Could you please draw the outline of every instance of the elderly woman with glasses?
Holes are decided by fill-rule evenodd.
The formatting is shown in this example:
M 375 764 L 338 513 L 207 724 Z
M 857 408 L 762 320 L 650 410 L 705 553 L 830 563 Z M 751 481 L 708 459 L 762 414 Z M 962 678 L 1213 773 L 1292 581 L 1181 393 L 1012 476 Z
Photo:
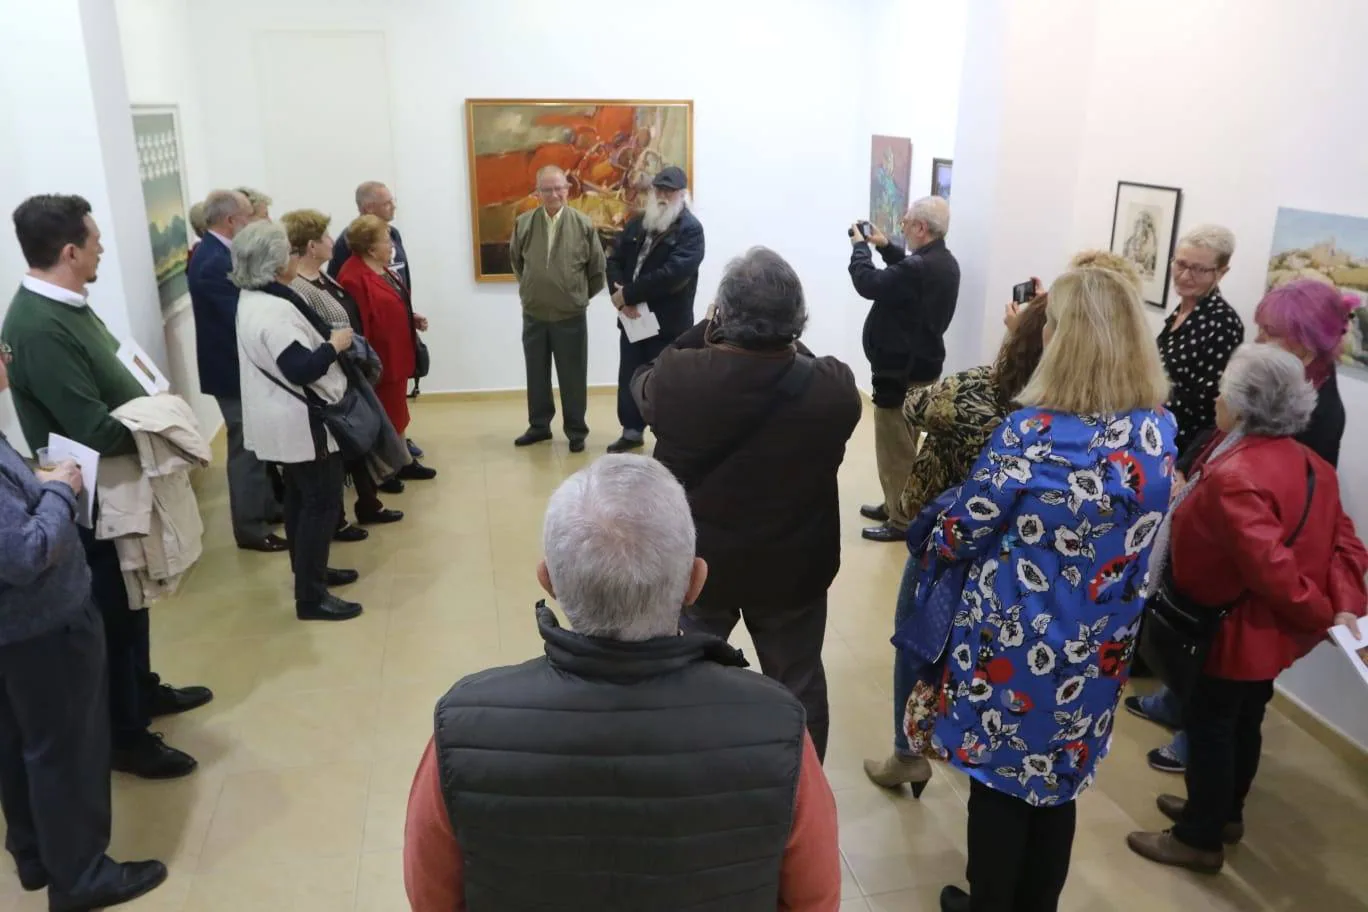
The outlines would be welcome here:
M 363 606 L 334 597 L 327 588 L 353 582 L 359 577 L 355 570 L 332 570 L 328 566 L 330 544 L 340 518 L 344 469 L 338 445 L 321 420 L 318 406 L 340 403 L 347 390 L 347 379 L 337 360 L 351 345 L 354 332 L 349 328 L 335 328 L 325 340 L 303 299 L 289 287 L 298 270 L 285 228 L 265 220 L 249 224 L 233 238 L 231 281 L 241 290 L 236 319 L 239 362 L 241 366 L 244 445 L 264 461 L 281 465 L 285 486 L 285 522 L 295 581 L 296 616 L 301 620 L 345 620 L 360 615 Z
M 1167 561 L 1175 591 L 1191 604 L 1229 607 L 1216 632 L 1209 656 L 1183 710 L 1188 733 L 1187 798 L 1161 794 L 1157 809 L 1176 824 L 1170 831 L 1130 834 L 1129 848 L 1152 861 L 1208 873 L 1220 872 L 1224 861 L 1223 845 L 1237 844 L 1244 836 L 1243 807 L 1260 762 L 1262 721 L 1278 675 L 1317 645 L 1332 625 L 1355 622 L 1365 612 L 1368 556 L 1342 506 L 1335 468 L 1295 438 L 1309 425 L 1319 397 L 1301 359 L 1279 346 L 1259 344 L 1242 347 L 1228 362 L 1215 408 L 1220 433 L 1199 457 L 1156 538 L 1150 579 L 1160 579 Z

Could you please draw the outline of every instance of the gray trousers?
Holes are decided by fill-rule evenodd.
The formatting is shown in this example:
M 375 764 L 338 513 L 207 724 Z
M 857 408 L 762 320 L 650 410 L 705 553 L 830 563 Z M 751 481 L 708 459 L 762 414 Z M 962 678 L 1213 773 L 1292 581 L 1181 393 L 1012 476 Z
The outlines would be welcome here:
M 8 830 L 5 846 L 19 863 L 40 864 L 48 874 L 53 895 L 86 893 L 112 872 L 113 863 L 105 854 L 110 840 L 111 816 L 110 770 L 111 736 L 106 691 L 106 661 L 103 625 L 93 604 L 88 604 L 79 617 L 56 631 L 37 638 L 0 647 L 0 795 Z
M 587 320 L 584 314 L 567 320 L 551 322 L 532 319 L 524 314 L 522 339 L 526 364 L 529 429 L 548 432 L 556 414 L 551 371 L 553 357 L 561 396 L 564 432 L 569 440 L 583 440 L 589 434 L 586 422 L 588 337 Z
M 242 406 L 240 398 L 216 397 L 225 422 L 227 437 L 227 473 L 231 514 L 235 538 L 238 543 L 252 543 L 261 541 L 273 531 L 270 520 L 281 511 L 267 473 L 267 468 L 243 443 Z

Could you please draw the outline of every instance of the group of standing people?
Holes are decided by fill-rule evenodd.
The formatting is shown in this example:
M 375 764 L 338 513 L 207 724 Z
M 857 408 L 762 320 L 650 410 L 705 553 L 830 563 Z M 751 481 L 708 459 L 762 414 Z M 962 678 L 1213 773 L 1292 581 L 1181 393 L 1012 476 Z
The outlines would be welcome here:
M 230 507 L 238 546 L 248 551 L 289 552 L 295 579 L 296 615 L 302 620 L 346 620 L 361 614 L 362 605 L 335 596 L 330 589 L 357 581 L 357 571 L 329 566 L 331 543 L 364 541 L 368 526 L 400 522 L 404 514 L 385 507 L 378 494 L 403 492 L 405 482 L 431 480 L 437 472 L 417 461 L 423 452 L 408 438 L 410 385 L 426 374 L 426 348 L 420 339 L 428 320 L 413 309 L 410 266 L 399 231 L 391 224 L 396 208 L 391 191 L 379 182 L 365 182 L 356 189 L 357 217 L 336 244 L 329 233 L 330 217 L 310 208 L 286 213 L 277 225 L 269 219 L 269 199 L 250 190 L 214 190 L 203 203 L 203 239 L 192 252 L 188 269 L 202 391 L 217 398 L 227 427 Z M 360 450 L 328 424 L 328 414 L 359 408 L 379 429 Z M 346 519 L 343 487 L 349 478 L 356 493 L 355 524 Z M 287 532 L 284 540 L 270 530 L 282 521 Z

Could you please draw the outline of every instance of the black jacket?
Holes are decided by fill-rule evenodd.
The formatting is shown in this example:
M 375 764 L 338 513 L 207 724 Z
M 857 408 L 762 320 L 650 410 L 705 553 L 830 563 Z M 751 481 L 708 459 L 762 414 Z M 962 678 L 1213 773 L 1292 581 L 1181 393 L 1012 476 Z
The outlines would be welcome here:
M 827 591 L 840 566 L 840 521 L 837 475 L 848 441 L 861 417 L 862 405 L 851 368 L 832 356 L 815 359 L 813 378 L 801 398 L 783 404 L 754 434 L 749 431 L 769 408 L 779 382 L 794 360 L 796 350 L 750 351 L 706 342 L 703 323 L 678 338 L 653 364 L 636 372 L 631 391 L 658 441 L 653 454 L 684 484 L 696 523 L 698 555 L 709 563 L 709 575 L 699 602 L 758 610 L 789 608 L 815 599 Z
M 713 636 L 690 634 L 629 643 L 579 635 L 559 627 L 552 612 L 542 604 L 536 613 L 546 655 L 516 666 L 490 669 L 462 679 L 439 701 L 436 711 L 435 745 L 444 800 L 462 856 L 465 903 L 470 912 L 607 912 L 611 909 L 638 912 L 773 912 L 778 907 L 781 863 L 792 825 L 805 733 L 803 708 L 781 685 L 749 671 L 739 652 Z
M 857 294 L 874 302 L 864 323 L 863 348 L 875 374 L 900 375 L 909 383 L 934 381 L 941 375 L 945 354 L 943 338 L 955 311 L 960 279 L 958 262 L 941 238 L 909 254 L 892 244 L 879 249 L 887 268 L 880 270 L 874 265 L 868 244 L 854 244 L 849 270 Z
M 689 209 L 685 208 L 673 225 L 655 241 L 635 279 L 633 277 L 639 253 L 646 238 L 641 215 L 630 220 L 607 258 L 607 275 L 610 293 L 621 284 L 626 304 L 647 304 L 660 322 L 662 335 L 668 338 L 678 335 L 694 324 L 693 306 L 698 284 L 698 273 L 705 254 L 705 240 L 702 225 Z

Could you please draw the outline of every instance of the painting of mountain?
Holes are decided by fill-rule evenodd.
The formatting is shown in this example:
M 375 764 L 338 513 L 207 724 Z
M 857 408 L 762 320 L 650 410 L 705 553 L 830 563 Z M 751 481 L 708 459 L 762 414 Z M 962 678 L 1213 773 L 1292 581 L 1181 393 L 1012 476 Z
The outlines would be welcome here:
M 188 292 L 186 273 L 189 249 L 189 236 L 186 195 L 181 152 L 181 138 L 176 108 L 172 106 L 135 106 L 133 112 L 134 133 L 151 245 L 162 314 L 165 318 Z
M 1368 296 L 1368 218 L 1287 208 L 1279 208 L 1265 286 L 1269 290 L 1298 279 L 1310 279 L 1335 286 L 1344 294 L 1359 299 L 1360 305 L 1351 322 L 1342 363 L 1364 369 L 1368 364 Z

